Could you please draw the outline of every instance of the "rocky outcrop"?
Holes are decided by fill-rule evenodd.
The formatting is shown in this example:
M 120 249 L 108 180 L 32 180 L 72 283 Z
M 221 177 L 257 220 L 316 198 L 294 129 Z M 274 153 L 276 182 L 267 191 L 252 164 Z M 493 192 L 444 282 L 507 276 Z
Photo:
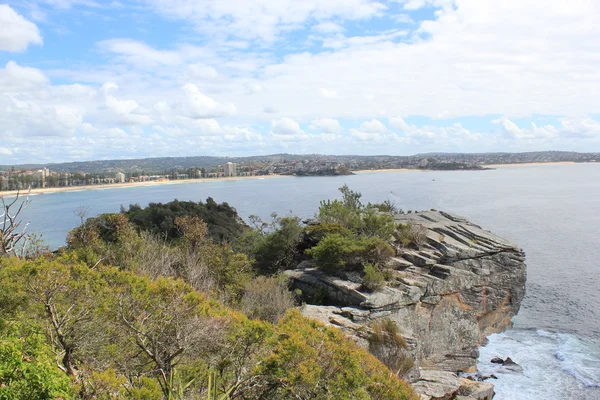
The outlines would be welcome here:
M 360 278 L 350 274 L 343 278 L 326 275 L 309 263 L 304 263 L 295 270 L 286 271 L 296 286 L 309 296 L 318 292 L 321 297 L 325 294 L 327 306 L 310 305 L 305 307 L 305 314 L 340 328 L 360 344 L 367 345 L 364 327 L 379 319 L 388 318 L 396 323 L 408 343 L 416 365 L 422 370 L 441 370 L 453 373 L 475 371 L 479 345 L 484 344 L 488 335 L 511 328 L 511 319 L 518 311 L 525 292 L 526 269 L 524 252 L 515 245 L 458 216 L 436 211 L 396 215 L 397 223 L 419 225 L 427 228 L 427 242 L 418 248 L 398 248 L 397 256 L 388 261 L 392 277 L 384 288 L 372 293 L 362 290 Z

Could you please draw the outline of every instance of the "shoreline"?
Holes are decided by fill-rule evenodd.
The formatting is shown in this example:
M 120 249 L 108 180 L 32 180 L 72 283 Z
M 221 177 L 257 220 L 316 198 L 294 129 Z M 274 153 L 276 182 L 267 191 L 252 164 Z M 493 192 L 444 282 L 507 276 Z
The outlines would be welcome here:
M 161 185 L 184 184 L 189 183 L 200 183 L 220 181 L 233 181 L 251 179 L 268 179 L 286 177 L 287 175 L 272 174 L 272 175 L 241 176 L 220 178 L 210 178 L 188 179 L 177 180 L 157 181 L 137 182 L 110 184 L 88 185 L 63 187 L 41 188 L 31 189 L 31 191 L 26 190 L 16 191 L 18 190 L 4 191 L 0 191 L 0 198 L 8 196 L 14 196 L 18 193 L 22 196 L 27 196 L 27 194 L 35 195 L 59 193 L 64 192 L 72 192 L 94 190 L 121 189 L 150 186 Z
M 222 181 L 231 181 L 251 179 L 268 179 L 288 177 L 297 177 L 293 175 L 270 174 L 270 175 L 241 176 L 220 178 L 208 178 L 156 181 L 138 182 L 115 184 L 106 184 L 45 188 L 39 188 L 33 189 L 29 192 L 25 190 L 20 191 L 19 193 L 24 196 L 28 193 L 32 195 L 50 194 L 64 192 L 71 192 L 92 190 L 121 189 L 137 187 L 160 185 L 165 185 Z M 581 163 L 570 161 L 562 162 L 513 163 L 505 164 L 482 164 L 481 166 L 485 168 L 520 167 L 528 167 L 544 165 L 552 165 L 581 164 Z M 446 170 L 436 170 L 401 168 L 391 168 L 389 169 L 379 169 L 361 170 L 351 171 L 355 174 L 375 173 L 398 172 L 437 172 Z M 15 196 L 19 191 L 15 190 L 9 191 L 0 191 L 0 198 Z

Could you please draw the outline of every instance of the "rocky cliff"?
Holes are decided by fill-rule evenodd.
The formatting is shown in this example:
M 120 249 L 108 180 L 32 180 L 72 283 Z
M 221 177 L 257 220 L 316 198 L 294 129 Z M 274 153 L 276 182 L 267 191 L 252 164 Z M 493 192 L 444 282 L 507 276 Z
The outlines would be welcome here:
M 326 305 L 306 305 L 304 314 L 338 327 L 367 348 L 368 326 L 377 320 L 390 319 L 396 323 L 409 346 L 408 350 L 416 366 L 408 375 L 425 398 L 445 398 L 426 394 L 434 383 L 430 376 L 444 376 L 449 379 L 456 379 L 454 373 L 475 371 L 479 348 L 490 334 L 511 328 L 511 318 L 517 313 L 525 291 L 526 270 L 524 252 L 513 244 L 458 216 L 436 211 L 396 215 L 397 223 L 419 225 L 427 229 L 427 241 L 418 248 L 397 248 L 397 256 L 388 261 L 391 273 L 385 287 L 374 292 L 363 291 L 360 275 L 349 273 L 342 277 L 325 275 L 307 261 L 296 269 L 285 272 L 292 278 L 294 285 L 308 295 L 315 294 L 326 295 Z M 451 399 L 459 393 L 457 388 L 452 394 Z M 436 374 L 432 370 L 448 372 Z

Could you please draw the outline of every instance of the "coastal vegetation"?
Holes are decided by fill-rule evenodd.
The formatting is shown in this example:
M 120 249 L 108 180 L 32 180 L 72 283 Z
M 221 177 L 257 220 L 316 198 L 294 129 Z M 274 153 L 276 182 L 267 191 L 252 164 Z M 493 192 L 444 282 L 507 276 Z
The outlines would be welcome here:
M 396 253 L 398 229 L 390 212 L 379 211 L 386 205 L 361 204 L 361 195 L 343 186 L 341 199 L 322 202 L 314 219 L 305 222 L 295 217 L 273 215 L 270 223 L 253 216 L 247 226 L 227 203 L 218 204 L 210 198 L 204 203 L 183 202 L 157 203 L 144 208 L 134 205 L 113 214 L 105 214 L 86 219 L 68 234 L 67 246 L 52 254 L 39 246 L 31 248 L 23 238 L 26 250 L 0 254 L 0 399 L 381 399 L 416 399 L 412 389 L 399 378 L 406 368 L 406 357 L 393 357 L 406 349 L 401 337 L 388 325 L 374 326 L 368 352 L 336 329 L 304 317 L 297 308 L 303 302 L 303 292 L 291 290 L 284 271 L 305 262 L 331 274 L 358 273 L 367 292 L 377 290 L 386 284 L 386 262 Z M 25 238 L 27 234 L 14 228 L 12 232 Z

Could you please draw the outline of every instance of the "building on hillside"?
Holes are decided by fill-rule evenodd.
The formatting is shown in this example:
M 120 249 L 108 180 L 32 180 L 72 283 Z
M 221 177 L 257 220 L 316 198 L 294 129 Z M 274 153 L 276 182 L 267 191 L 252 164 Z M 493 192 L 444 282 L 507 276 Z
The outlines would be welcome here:
M 229 162 L 225 164 L 224 169 L 224 176 L 227 177 L 232 177 L 237 175 L 236 170 L 236 164 L 234 163 Z
M 125 183 L 125 174 L 121 172 L 119 172 L 115 174 L 115 181 L 118 183 Z

